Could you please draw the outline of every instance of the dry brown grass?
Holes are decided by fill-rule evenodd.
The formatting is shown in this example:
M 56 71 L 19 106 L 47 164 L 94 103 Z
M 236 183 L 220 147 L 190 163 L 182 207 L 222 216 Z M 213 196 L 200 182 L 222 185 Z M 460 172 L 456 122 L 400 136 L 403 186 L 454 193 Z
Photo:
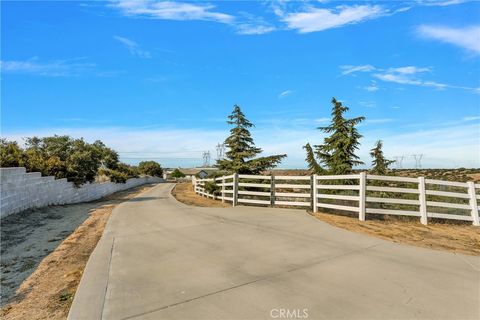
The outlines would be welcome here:
M 84 269 L 90 255 L 94 249 L 102 234 L 105 226 L 112 211 L 115 206 L 151 188 L 151 186 L 145 186 L 116 193 L 99 201 L 99 206 L 93 210 L 88 218 L 50 254 L 44 258 L 38 267 L 21 285 L 13 301 L 4 307 L 1 312 L 2 318 L 6 320 L 21 319 L 66 319 L 77 287 L 79 283 Z
M 177 183 L 171 193 L 177 200 L 188 205 L 203 207 L 229 207 L 229 205 L 218 200 L 214 200 L 210 198 L 203 197 L 199 195 L 194 192 L 192 182 L 184 182 L 182 183 Z
M 388 217 L 384 220 L 371 220 L 361 221 L 353 217 L 321 213 L 317 213 L 313 215 L 321 220 L 330 224 L 351 231 L 366 234 L 394 242 L 401 243 L 438 250 L 444 250 L 453 252 L 479 256 L 480 254 L 480 228 L 464 224 L 430 222 L 426 226 L 416 222 L 394 217 Z

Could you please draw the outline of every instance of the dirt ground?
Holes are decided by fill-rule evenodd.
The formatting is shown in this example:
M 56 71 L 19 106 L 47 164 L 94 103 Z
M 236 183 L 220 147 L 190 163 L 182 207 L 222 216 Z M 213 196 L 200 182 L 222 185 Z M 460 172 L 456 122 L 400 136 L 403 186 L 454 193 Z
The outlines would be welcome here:
M 2 221 L 2 300 L 10 298 L 8 304 L 2 307 L 1 318 L 6 320 L 21 319 L 66 319 L 74 294 L 79 283 L 85 266 L 91 253 L 94 249 L 103 232 L 107 220 L 115 206 L 147 190 L 153 186 L 143 186 L 113 194 L 98 201 L 82 204 L 62 206 L 55 206 L 11 216 L 10 220 Z M 4 287 L 8 291 L 4 296 Z
M 313 215 L 323 221 L 335 226 L 351 231 L 369 235 L 395 242 L 433 249 L 450 251 L 463 254 L 480 256 L 480 228 L 471 225 L 450 223 L 432 222 L 425 226 L 415 221 L 410 221 L 395 217 L 388 217 L 384 220 L 370 219 L 362 222 L 353 217 L 322 213 L 317 213 Z
M 194 193 L 192 182 L 184 182 L 182 183 L 177 183 L 171 193 L 177 200 L 188 205 L 191 205 L 203 207 L 230 207 L 231 205 L 222 202 L 218 200 L 214 200 L 210 198 L 203 197 Z
M 399 217 L 392 217 L 388 216 L 383 219 L 372 217 L 363 222 L 354 217 L 322 213 L 316 213 L 314 216 L 323 221 L 335 226 L 354 232 L 361 233 L 395 242 L 433 249 L 450 251 L 464 254 L 480 256 L 480 228 L 465 224 L 457 224 L 453 222 L 431 222 L 426 226 L 407 218 Z M 219 201 L 205 198 L 194 193 L 191 183 L 183 183 L 177 184 L 172 193 L 178 200 L 189 205 L 218 207 L 221 206 L 230 206 L 227 204 L 223 204 Z

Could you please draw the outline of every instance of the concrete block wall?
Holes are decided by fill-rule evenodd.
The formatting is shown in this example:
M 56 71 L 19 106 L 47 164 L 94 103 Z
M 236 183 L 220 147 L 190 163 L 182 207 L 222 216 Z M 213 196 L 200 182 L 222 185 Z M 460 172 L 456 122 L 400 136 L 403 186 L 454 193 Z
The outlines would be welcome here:
M 69 182 L 65 179 L 56 179 L 52 176 L 42 177 L 39 172 L 26 173 L 26 169 L 22 167 L 14 168 L 0 168 L 0 217 L 2 217 L 29 209 L 34 208 L 38 208 L 50 205 L 58 205 L 92 201 L 116 192 L 124 190 L 148 183 L 152 183 L 163 182 L 163 179 L 156 177 L 144 177 L 128 179 L 126 183 L 114 183 L 110 182 L 100 183 L 88 183 L 84 184 L 79 187 L 75 187 L 73 183 Z

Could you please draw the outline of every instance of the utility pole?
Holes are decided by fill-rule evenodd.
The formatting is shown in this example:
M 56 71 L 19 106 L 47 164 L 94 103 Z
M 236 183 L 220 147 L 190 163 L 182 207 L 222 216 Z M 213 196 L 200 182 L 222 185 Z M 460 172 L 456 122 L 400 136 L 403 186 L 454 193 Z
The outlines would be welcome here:
M 416 169 L 420 169 L 422 167 L 421 165 L 421 161 L 424 155 L 422 154 L 415 154 L 411 156 L 415 157 L 414 158 L 415 160 L 415 167 Z
M 395 162 L 395 166 L 396 164 L 397 169 L 402 169 L 403 167 L 403 162 L 405 158 L 405 155 L 401 155 L 403 156 L 394 156 Z
M 217 155 L 217 160 L 223 159 L 225 154 L 225 145 L 223 142 L 222 144 L 218 143 L 216 147 Z
M 204 151 L 203 154 L 203 167 L 209 167 L 210 165 L 210 151 Z

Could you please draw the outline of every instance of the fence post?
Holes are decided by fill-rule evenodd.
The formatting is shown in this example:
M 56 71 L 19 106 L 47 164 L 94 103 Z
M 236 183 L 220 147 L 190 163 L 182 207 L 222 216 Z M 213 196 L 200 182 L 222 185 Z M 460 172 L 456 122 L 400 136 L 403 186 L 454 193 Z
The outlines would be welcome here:
M 366 211 L 366 183 L 367 177 L 366 172 L 362 172 L 360 173 L 359 184 L 359 220 L 361 221 L 365 221 Z
M 480 226 L 480 222 L 476 196 L 475 186 L 474 182 L 470 181 L 471 182 L 467 182 L 468 186 L 468 192 L 470 197 L 469 201 L 471 209 L 471 213 L 473 221 L 473 225 L 476 226 Z
M 418 177 L 418 181 L 419 199 L 420 206 L 419 206 L 421 218 L 420 221 L 422 224 L 427 225 L 427 214 L 426 197 L 425 178 L 423 177 Z
M 192 182 L 194 190 L 194 193 L 197 194 L 196 183 L 196 178 L 194 175 L 192 178 Z
M 238 173 L 234 173 L 233 180 L 233 194 L 232 207 L 233 207 L 237 205 L 238 197 L 238 179 L 239 181 Z
M 313 213 L 314 208 L 313 199 L 314 198 L 313 191 L 313 183 L 314 179 L 312 174 L 310 177 L 310 208 Z
M 274 207 L 275 205 L 275 180 L 274 175 L 275 174 L 271 173 L 271 178 L 270 195 L 270 203 L 271 207 Z
M 226 202 L 225 201 L 225 176 L 222 176 L 222 192 L 221 190 L 222 194 L 221 192 L 222 198 L 222 203 Z
M 318 183 L 317 176 L 315 173 L 313 176 L 312 192 L 313 202 L 312 200 L 313 208 L 313 212 L 316 213 L 318 212 L 317 201 L 318 201 L 317 194 L 318 193 L 317 184 Z

